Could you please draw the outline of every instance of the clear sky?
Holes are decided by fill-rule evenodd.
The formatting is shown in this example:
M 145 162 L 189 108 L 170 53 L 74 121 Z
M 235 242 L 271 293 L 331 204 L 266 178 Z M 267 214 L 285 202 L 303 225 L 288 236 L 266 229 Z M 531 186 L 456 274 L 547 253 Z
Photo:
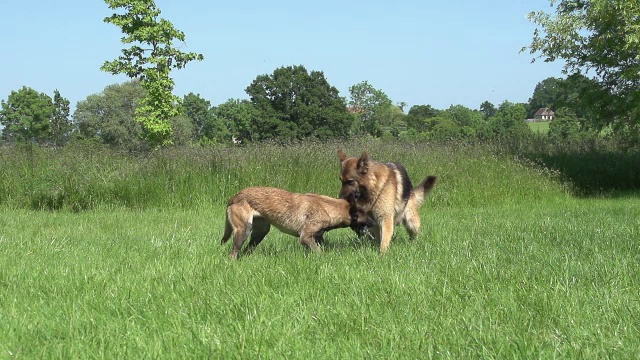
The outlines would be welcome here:
M 410 105 L 429 104 L 440 110 L 459 103 L 476 110 L 485 99 L 497 105 L 503 101 L 527 102 L 536 84 L 550 76 L 561 77 L 561 63 L 531 62 L 532 55 L 518 51 L 530 43 L 535 26 L 526 19 L 527 12 L 540 10 L 551 11 L 549 0 L 481 0 L 313 1 L 285 0 L 255 1 L 156 0 L 162 16 L 187 35 L 183 50 L 203 53 L 205 61 L 189 63 L 186 68 L 172 72 L 178 97 L 193 91 L 217 106 L 230 98 L 248 98 L 244 90 L 259 74 L 271 74 L 278 66 L 303 65 L 309 70 L 323 71 L 328 81 L 346 98 L 350 86 L 366 80 L 376 88 L 383 90 L 395 103 L 403 101 Z M 112 12 L 102 0 L 33 1 L 3 1 L 0 25 L 0 98 L 6 100 L 11 91 L 26 85 L 51 96 L 56 88 L 74 105 L 79 101 L 111 84 L 128 80 L 122 75 L 115 76 L 98 70 L 104 61 L 117 58 L 123 46 L 120 42 L 121 32 L 116 26 L 102 22 Z

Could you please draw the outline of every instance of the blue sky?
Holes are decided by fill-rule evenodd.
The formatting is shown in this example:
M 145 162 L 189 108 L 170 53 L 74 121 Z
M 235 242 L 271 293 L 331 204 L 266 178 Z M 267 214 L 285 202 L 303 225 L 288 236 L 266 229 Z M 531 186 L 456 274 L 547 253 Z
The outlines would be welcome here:
M 303 65 L 309 70 L 323 71 L 328 81 L 346 98 L 350 86 L 365 80 L 388 95 L 395 103 L 403 101 L 410 105 L 429 104 L 440 109 L 459 104 L 476 109 L 486 99 L 497 105 L 503 101 L 527 102 L 537 83 L 550 76 L 561 77 L 562 63 L 531 62 L 531 55 L 518 51 L 531 42 L 534 26 L 526 18 L 527 12 L 541 10 L 552 11 L 548 0 L 528 0 L 368 1 L 250 1 L 156 0 L 161 15 L 185 33 L 187 38 L 182 50 L 203 53 L 205 59 L 173 72 L 178 97 L 193 91 L 216 105 L 232 98 L 246 98 L 245 88 L 260 74 L 271 74 L 278 66 Z M 122 48 L 120 29 L 102 20 L 112 12 L 102 0 L 49 1 L 37 0 L 27 2 L 7 1 L 2 4 L 2 20 L 0 24 L 0 98 L 6 100 L 10 92 L 25 85 L 52 96 L 55 88 L 74 105 L 79 101 L 111 84 L 128 80 L 123 76 L 114 76 L 98 70 L 104 61 L 117 58 Z

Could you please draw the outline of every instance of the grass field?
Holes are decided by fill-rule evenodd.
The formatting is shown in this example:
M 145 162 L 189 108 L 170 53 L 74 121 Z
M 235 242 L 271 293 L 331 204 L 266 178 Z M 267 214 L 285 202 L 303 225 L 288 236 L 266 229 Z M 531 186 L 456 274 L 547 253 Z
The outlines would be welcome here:
M 234 262 L 226 258 L 230 246 L 220 246 L 226 197 L 250 183 L 335 195 L 339 188 L 336 146 L 268 147 L 163 154 L 143 159 L 79 152 L 42 156 L 5 153 L 0 210 L 0 358 L 489 358 L 636 358 L 640 351 L 640 199 L 628 192 L 576 198 L 567 178 L 555 170 L 484 147 L 359 143 L 343 146 L 350 155 L 368 148 L 374 159 L 403 161 L 415 182 L 428 174 L 438 175 L 440 182 L 422 210 L 423 226 L 419 240 L 410 243 L 403 228 L 396 231 L 389 254 L 379 257 L 376 244 L 355 238 L 349 230 L 329 231 L 324 254 L 307 254 L 295 238 L 273 231 L 254 253 Z M 59 199 L 61 211 L 37 211 L 38 199 Z M 11 190 L 28 191 L 26 184 L 8 184 L 19 174 L 30 174 L 31 193 L 23 194 Z M 78 200 L 79 192 L 92 197 L 90 203 Z M 85 170 L 78 174 L 69 167 Z
M 549 130 L 549 126 L 550 122 L 546 121 L 548 122 L 528 122 L 528 124 L 531 130 L 535 133 L 546 134 Z

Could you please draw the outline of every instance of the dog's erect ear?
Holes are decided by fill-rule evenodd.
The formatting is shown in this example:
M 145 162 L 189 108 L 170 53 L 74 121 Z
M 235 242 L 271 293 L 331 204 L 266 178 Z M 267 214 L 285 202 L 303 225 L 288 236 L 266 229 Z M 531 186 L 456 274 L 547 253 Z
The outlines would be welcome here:
M 340 149 L 338 151 L 338 155 L 341 162 L 343 162 L 347 159 L 347 155 Z
M 358 159 L 357 166 L 357 170 L 359 174 L 365 174 L 367 173 L 369 169 L 369 165 L 370 161 L 369 160 L 369 156 L 367 152 L 364 152 L 360 158 Z

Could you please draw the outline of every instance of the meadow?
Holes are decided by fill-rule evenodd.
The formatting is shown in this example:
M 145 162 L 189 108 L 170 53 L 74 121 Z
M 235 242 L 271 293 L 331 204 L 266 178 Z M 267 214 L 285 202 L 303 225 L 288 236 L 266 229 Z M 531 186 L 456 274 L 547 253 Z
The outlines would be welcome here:
M 640 351 L 640 201 L 634 192 L 640 176 L 627 166 L 637 160 L 637 155 L 590 154 L 559 149 L 543 153 L 538 148 L 516 153 L 498 145 L 470 145 L 384 142 L 371 140 L 345 143 L 173 149 L 137 156 L 87 144 L 58 149 L 8 148 L 0 149 L 0 324 L 0 358 L 510 358 L 635 358 Z M 397 230 L 388 255 L 378 256 L 377 245 L 344 229 L 328 232 L 324 254 L 308 254 L 295 238 L 273 230 L 255 252 L 236 261 L 228 261 L 229 244 L 220 247 L 226 199 L 246 185 L 276 186 L 295 191 L 337 195 L 339 166 L 336 151 L 339 147 L 352 156 L 368 150 L 374 160 L 403 162 L 414 183 L 433 173 L 440 180 L 421 212 L 423 225 L 419 239 L 411 242 L 402 228 Z M 608 160 L 609 171 L 598 177 L 593 159 Z
M 527 123 L 532 131 L 535 133 L 542 134 L 547 134 L 549 130 L 549 126 L 550 122 L 549 121 L 545 121 L 543 122 L 529 122 Z

